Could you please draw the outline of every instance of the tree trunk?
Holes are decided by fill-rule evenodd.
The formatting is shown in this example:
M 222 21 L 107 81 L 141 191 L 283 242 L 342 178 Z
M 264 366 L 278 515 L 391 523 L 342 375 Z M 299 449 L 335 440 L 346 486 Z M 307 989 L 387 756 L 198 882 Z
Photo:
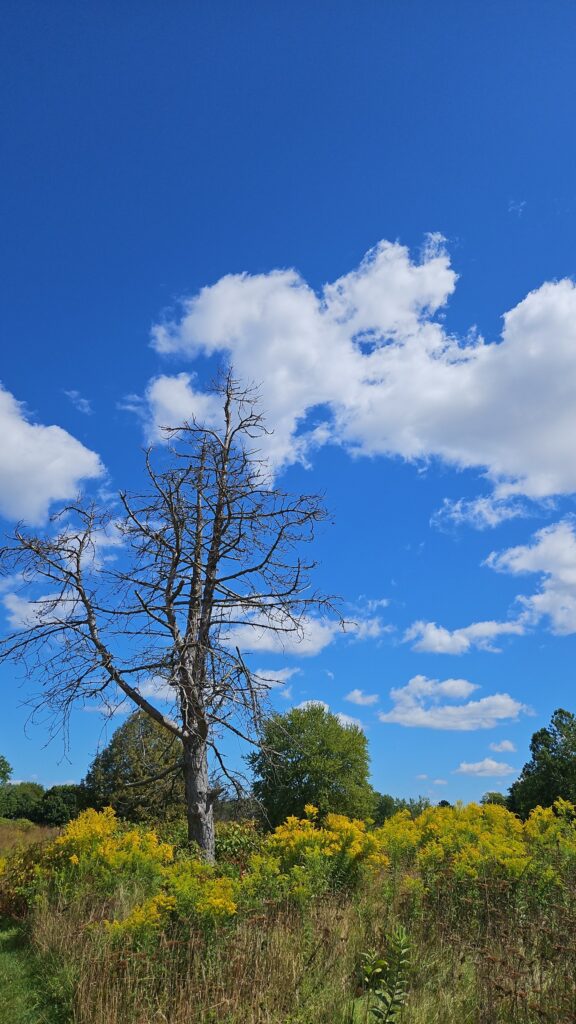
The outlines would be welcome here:
M 200 847 L 206 860 L 212 864 L 215 859 L 215 840 L 212 793 L 209 784 L 207 750 L 207 745 L 199 736 L 183 740 L 184 779 L 189 841 L 197 843 Z

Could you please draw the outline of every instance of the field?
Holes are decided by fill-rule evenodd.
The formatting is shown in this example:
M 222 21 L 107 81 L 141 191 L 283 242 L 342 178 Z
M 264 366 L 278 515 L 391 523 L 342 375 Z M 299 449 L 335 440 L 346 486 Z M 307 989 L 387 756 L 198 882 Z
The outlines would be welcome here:
M 429 809 L 414 820 L 404 811 L 375 829 L 333 814 L 320 823 L 312 806 L 302 820 L 292 818 L 270 835 L 260 835 L 251 823 L 220 826 L 216 867 L 207 866 L 186 851 L 177 825 L 169 831 L 123 826 L 110 811 L 84 813 L 55 838 L 12 851 L 4 865 L 1 889 L 2 910 L 11 920 L 0 956 L 0 969 L 16 1000 L 1 1024 L 253 1024 L 357 1024 L 378 1019 L 413 1024 L 572 1024 L 576 1018 L 576 811 L 562 800 L 552 809 L 537 809 L 524 824 L 503 807 L 474 805 Z

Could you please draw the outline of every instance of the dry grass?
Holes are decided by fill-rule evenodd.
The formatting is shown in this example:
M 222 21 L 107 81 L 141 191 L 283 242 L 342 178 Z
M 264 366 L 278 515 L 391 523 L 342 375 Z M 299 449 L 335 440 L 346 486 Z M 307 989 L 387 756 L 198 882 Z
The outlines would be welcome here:
M 0 857 L 4 857 L 18 849 L 50 840 L 57 834 L 58 829 L 37 825 L 24 819 L 12 820 L 0 818 Z
M 361 953 L 370 948 L 385 950 L 387 934 L 398 919 L 404 921 L 410 931 L 412 954 L 410 993 L 401 1024 L 573 1024 L 576 1020 L 575 944 L 576 910 L 573 893 L 556 906 L 516 905 L 498 889 L 486 891 L 485 913 L 466 916 L 454 895 L 416 912 L 395 892 L 374 889 L 352 897 L 336 896 L 322 900 L 305 912 L 277 908 L 219 930 L 190 936 L 187 941 L 165 934 L 154 949 L 112 949 L 91 927 L 78 928 L 78 917 L 66 907 L 37 910 L 33 927 L 37 948 L 43 951 L 53 995 L 68 1007 L 62 1019 L 78 1024 L 368 1024 L 368 1005 L 359 993 Z M 101 913 L 92 906 L 92 919 Z

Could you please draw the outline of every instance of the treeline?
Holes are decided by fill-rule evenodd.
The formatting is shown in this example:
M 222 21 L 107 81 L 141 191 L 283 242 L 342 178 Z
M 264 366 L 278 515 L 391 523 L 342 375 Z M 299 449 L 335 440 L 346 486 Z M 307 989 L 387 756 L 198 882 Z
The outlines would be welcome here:
M 265 723 L 262 748 L 248 758 L 254 778 L 250 792 L 230 795 L 219 778 L 214 779 L 216 819 L 225 820 L 260 819 L 264 827 L 274 827 L 291 815 L 300 817 L 307 803 L 317 807 L 321 816 L 334 812 L 380 825 L 399 811 L 407 810 L 414 819 L 430 806 L 430 800 L 421 796 L 407 800 L 376 792 L 369 783 L 369 752 L 365 734 L 356 726 L 346 726 L 321 705 L 311 705 L 271 716 Z M 36 781 L 10 783 L 11 770 L 6 760 L 0 756 L 0 819 L 27 819 L 37 824 L 60 827 L 86 809 L 112 806 L 119 816 L 132 822 L 169 820 L 183 817 L 184 799 L 180 745 L 144 713 L 138 711 L 129 717 L 94 760 L 81 784 L 56 785 L 46 789 Z M 506 795 L 496 791 L 485 793 L 481 803 L 501 804 L 525 819 L 535 806 L 550 807 L 559 797 L 576 804 L 576 716 L 560 708 L 554 712 L 550 725 L 535 732 L 530 743 L 531 757 Z

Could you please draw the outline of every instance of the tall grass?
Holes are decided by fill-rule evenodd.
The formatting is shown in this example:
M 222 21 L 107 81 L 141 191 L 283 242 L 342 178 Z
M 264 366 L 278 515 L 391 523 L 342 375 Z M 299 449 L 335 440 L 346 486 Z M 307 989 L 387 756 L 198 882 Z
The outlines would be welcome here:
M 62 866 L 53 851 L 44 862 L 45 880 L 28 903 L 28 927 L 51 999 L 60 1006 L 62 1024 L 368 1024 L 372 1019 L 372 998 L 363 982 L 362 965 L 367 950 L 385 957 L 393 929 L 400 923 L 408 932 L 410 951 L 406 1002 L 400 1018 L 403 1024 L 569 1024 L 576 1022 L 576 831 L 572 811 L 547 812 L 525 827 L 506 813 L 466 808 L 443 814 L 429 813 L 414 823 L 401 816 L 361 849 L 362 828 L 351 827 L 339 850 L 329 846 L 323 829 L 305 822 L 285 826 L 256 849 L 252 833 L 245 858 L 236 843 L 233 861 L 220 864 L 221 877 L 234 880 L 238 911 L 223 915 L 216 899 L 211 917 L 187 903 L 185 912 L 175 904 L 170 914 L 146 930 L 109 930 L 103 920 L 127 920 L 155 886 L 168 884 L 144 875 L 140 862 L 117 859 L 152 849 L 147 838 L 128 833 L 104 842 L 105 855 L 124 867 L 111 876 L 98 874 L 94 851 L 83 847 L 88 867 L 83 875 L 73 876 L 81 865 Z M 270 889 L 248 904 L 243 892 L 275 850 L 277 896 Z M 158 869 L 166 879 L 188 872 L 216 893 L 214 877 L 182 857 Z M 70 865 L 72 845 L 55 847 Z M 374 842 L 389 858 L 374 859 Z M 318 883 L 318 894 L 311 893 L 310 879 Z M 197 908 L 204 906 L 194 889 Z

